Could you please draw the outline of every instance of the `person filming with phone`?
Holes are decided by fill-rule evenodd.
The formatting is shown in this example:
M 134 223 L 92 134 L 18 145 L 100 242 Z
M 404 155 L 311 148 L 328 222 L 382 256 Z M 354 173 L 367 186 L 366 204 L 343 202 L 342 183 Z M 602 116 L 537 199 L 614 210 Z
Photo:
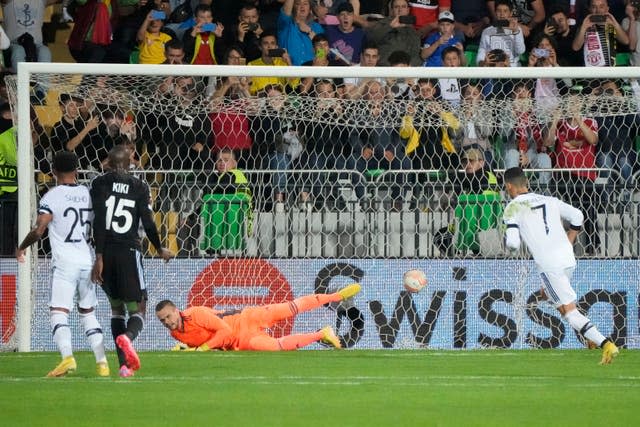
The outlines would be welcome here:
M 275 33 L 271 31 L 264 31 L 260 39 L 261 57 L 248 63 L 249 66 L 292 66 L 292 61 L 286 49 L 279 48 L 278 40 Z M 251 80 L 250 92 L 253 96 L 268 85 L 279 85 L 286 88 L 286 92 L 290 92 L 297 87 L 300 83 L 300 78 L 270 77 L 253 77 Z
M 195 9 L 195 25 L 189 30 L 185 31 L 183 38 L 183 42 L 186 55 L 190 64 L 199 65 L 217 65 L 215 45 L 216 38 L 222 37 L 224 26 L 219 23 L 214 23 L 210 6 L 205 4 L 199 4 Z
M 378 21 L 367 28 L 367 41 L 374 43 L 378 46 L 380 61 L 378 65 L 383 66 L 389 66 L 388 58 L 392 52 L 401 50 L 409 53 L 411 60 L 411 66 L 420 66 L 424 63 L 420 56 L 421 46 L 421 41 L 419 36 L 414 27 L 416 20 L 414 16 L 410 14 L 409 3 L 405 0 L 392 0 L 389 4 L 390 13 L 388 17 Z
M 573 50 L 577 52 L 582 49 L 585 67 L 614 66 L 617 52 L 616 42 L 621 43 L 625 45 L 629 45 L 629 38 L 627 34 L 609 11 L 609 7 L 606 0 L 590 0 L 589 7 L 590 14 L 586 16 L 578 30 L 572 45 Z

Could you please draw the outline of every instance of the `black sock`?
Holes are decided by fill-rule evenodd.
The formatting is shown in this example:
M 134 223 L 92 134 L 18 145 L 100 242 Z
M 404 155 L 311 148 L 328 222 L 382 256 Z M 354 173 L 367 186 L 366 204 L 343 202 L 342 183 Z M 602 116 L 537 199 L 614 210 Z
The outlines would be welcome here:
M 124 317 L 111 317 L 111 329 L 114 342 L 117 337 L 122 334 L 126 332 L 126 325 Z M 124 354 L 116 344 L 116 349 L 119 362 L 119 366 L 126 365 L 126 359 Z
M 126 328 L 126 333 L 129 338 L 133 341 L 139 334 L 142 330 L 144 325 L 143 319 L 138 315 L 134 315 L 129 317 Z

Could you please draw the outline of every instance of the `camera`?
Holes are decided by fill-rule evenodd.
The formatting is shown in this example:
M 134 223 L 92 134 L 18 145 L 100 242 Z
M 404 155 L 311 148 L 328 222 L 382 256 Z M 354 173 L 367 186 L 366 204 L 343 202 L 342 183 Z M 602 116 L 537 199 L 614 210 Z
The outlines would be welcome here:
M 546 22 L 546 26 L 552 27 L 556 32 L 559 30 L 558 25 L 556 21 L 553 17 L 549 17 Z
M 251 23 L 247 24 L 247 31 L 251 32 L 255 32 L 258 28 L 258 24 L 256 23 Z
M 539 58 L 548 58 L 550 54 L 550 52 L 548 49 L 540 48 L 533 48 L 532 50 L 532 54 Z
M 409 25 L 415 25 L 416 23 L 416 17 L 413 15 L 405 15 L 403 16 L 399 16 L 398 19 L 399 23 Z
M 271 57 L 281 57 L 284 55 L 285 51 L 285 50 L 281 48 L 276 48 L 278 49 L 270 49 L 268 52 L 268 56 Z
M 495 27 L 502 28 L 510 27 L 509 26 L 511 21 L 502 19 L 503 20 L 497 20 L 495 23 Z
M 593 23 L 605 23 L 607 18 L 607 16 L 605 15 L 593 15 L 590 17 L 590 21 Z

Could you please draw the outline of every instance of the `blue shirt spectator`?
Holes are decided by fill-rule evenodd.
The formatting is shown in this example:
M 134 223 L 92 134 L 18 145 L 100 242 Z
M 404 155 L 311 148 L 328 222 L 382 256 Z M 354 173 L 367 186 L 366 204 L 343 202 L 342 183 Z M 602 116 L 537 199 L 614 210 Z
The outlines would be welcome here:
M 314 58 L 314 50 L 312 44 L 313 37 L 324 32 L 322 26 L 312 20 L 312 14 L 309 0 L 285 0 L 279 16 L 277 25 L 278 31 L 278 40 L 281 46 L 286 49 L 292 61 L 292 65 L 299 65 Z

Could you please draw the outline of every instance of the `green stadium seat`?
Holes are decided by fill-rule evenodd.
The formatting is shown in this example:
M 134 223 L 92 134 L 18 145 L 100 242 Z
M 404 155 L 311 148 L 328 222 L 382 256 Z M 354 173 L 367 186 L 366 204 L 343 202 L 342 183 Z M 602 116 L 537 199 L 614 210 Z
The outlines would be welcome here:
M 136 49 L 132 51 L 129 57 L 129 63 L 132 64 L 138 64 L 139 62 L 139 57 L 140 51 L 137 49 Z
M 630 62 L 631 54 L 628 52 L 624 52 L 622 53 L 618 53 L 616 54 L 615 63 L 616 66 L 630 66 Z
M 477 235 L 479 231 L 498 228 L 501 223 L 503 208 L 500 194 L 463 194 L 458 197 L 458 203 L 455 209 L 455 214 L 457 226 L 457 233 L 456 248 L 462 251 L 466 251 L 470 250 L 477 254 L 480 250 L 480 246 Z
M 236 250 L 244 250 L 246 246 L 245 231 L 249 225 L 251 204 L 251 197 L 245 194 L 208 194 L 203 197 L 203 206 L 200 215 L 201 222 L 203 229 L 203 238 L 201 242 L 200 248 L 205 251 Z
M 467 66 L 476 66 L 477 51 L 478 50 L 474 51 L 465 50 L 464 54 L 466 58 L 467 62 Z

